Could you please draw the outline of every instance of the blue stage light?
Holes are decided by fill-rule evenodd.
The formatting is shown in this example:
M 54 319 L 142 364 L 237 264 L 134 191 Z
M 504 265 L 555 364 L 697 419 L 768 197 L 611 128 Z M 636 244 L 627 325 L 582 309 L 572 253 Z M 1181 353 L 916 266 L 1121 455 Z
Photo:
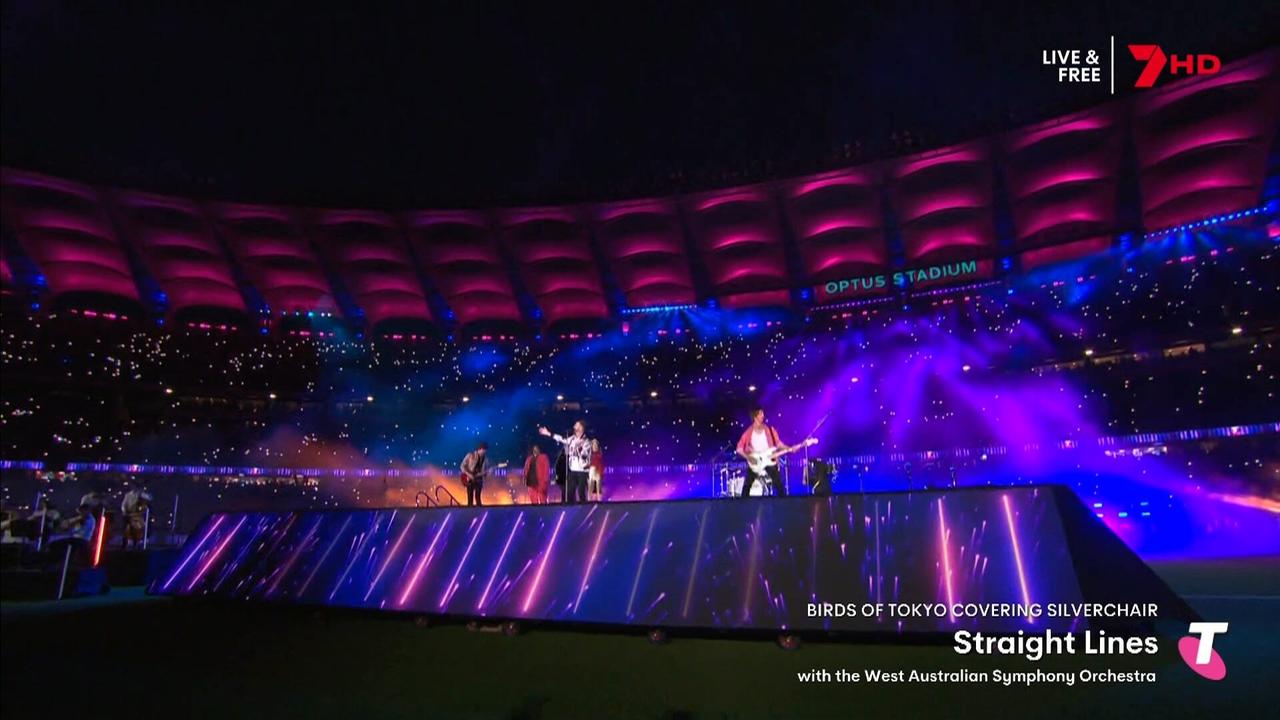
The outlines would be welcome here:
M 620 313 L 624 315 L 653 314 L 695 309 L 697 305 L 687 304 L 671 304 L 667 305 L 663 305 L 633 308 L 622 308 Z
M 1186 230 L 1212 226 L 1238 219 L 1252 216 L 1261 212 L 1271 211 L 1271 204 L 1231 213 L 1226 213 L 1210 217 L 1196 222 L 1188 223 L 1147 233 L 1143 236 L 1144 240 L 1150 240 Z

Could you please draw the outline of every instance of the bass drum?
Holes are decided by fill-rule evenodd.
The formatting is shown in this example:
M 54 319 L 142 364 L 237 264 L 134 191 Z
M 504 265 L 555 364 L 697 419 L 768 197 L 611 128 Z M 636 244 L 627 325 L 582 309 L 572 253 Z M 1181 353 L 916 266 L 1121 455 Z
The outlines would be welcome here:
M 735 474 L 727 479 L 726 486 L 730 497 L 740 497 L 746 479 L 744 474 Z M 750 497 L 756 497 L 767 495 L 765 484 L 757 481 L 752 487 L 750 493 Z

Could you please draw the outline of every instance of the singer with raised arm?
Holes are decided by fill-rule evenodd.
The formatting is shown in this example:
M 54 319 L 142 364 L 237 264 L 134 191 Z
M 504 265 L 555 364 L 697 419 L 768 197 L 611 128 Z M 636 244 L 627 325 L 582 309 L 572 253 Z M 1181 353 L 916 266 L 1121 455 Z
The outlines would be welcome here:
M 564 503 L 586 502 L 588 476 L 591 464 L 591 442 L 586 436 L 584 423 L 580 420 L 573 424 L 573 434 L 567 437 L 552 433 L 545 427 L 539 427 L 538 431 L 541 435 L 552 438 L 563 446 L 568 463 L 568 469 L 564 492 Z
M 780 438 L 776 429 L 766 423 L 764 409 L 756 407 L 751 412 L 752 422 L 742 434 L 735 450 L 747 463 L 747 471 L 740 497 L 748 497 L 752 488 L 757 481 L 761 483 L 763 495 L 772 487 L 776 495 L 786 495 L 786 486 L 782 483 L 777 459 L 786 454 L 817 442 L 811 437 L 795 445 L 786 445 Z

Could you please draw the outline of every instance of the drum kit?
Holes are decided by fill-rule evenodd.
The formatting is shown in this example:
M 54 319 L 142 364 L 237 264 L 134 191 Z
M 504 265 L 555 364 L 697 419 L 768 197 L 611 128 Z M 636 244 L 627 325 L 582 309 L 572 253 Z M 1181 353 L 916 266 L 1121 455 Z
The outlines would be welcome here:
M 745 469 L 741 463 L 722 463 L 717 466 L 717 490 L 716 495 L 720 497 L 740 497 L 745 480 Z M 760 496 L 765 494 L 767 489 L 772 494 L 771 481 L 764 484 L 756 483 L 751 490 L 751 496 Z
M 746 478 L 747 467 L 740 461 L 716 462 L 713 467 L 713 496 L 718 497 L 740 497 Z M 813 495 L 829 495 L 836 475 L 834 465 L 819 458 L 811 458 L 804 465 L 804 484 Z M 769 478 L 765 475 L 765 482 L 754 483 L 750 492 L 751 497 L 778 495 Z M 787 483 L 788 463 L 781 463 L 783 482 Z

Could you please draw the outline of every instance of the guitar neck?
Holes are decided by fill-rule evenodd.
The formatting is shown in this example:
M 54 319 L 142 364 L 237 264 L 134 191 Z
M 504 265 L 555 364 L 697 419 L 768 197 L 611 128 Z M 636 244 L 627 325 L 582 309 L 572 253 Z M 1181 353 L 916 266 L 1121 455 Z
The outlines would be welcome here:
M 786 446 L 780 449 L 774 456 L 778 456 L 790 453 L 804 448 L 815 443 L 811 439 L 807 439 L 792 446 Z
M 475 473 L 470 473 L 471 477 L 476 478 L 483 477 L 491 472 L 491 471 L 507 467 L 508 463 L 504 462 L 494 466 L 487 467 L 483 470 Z

